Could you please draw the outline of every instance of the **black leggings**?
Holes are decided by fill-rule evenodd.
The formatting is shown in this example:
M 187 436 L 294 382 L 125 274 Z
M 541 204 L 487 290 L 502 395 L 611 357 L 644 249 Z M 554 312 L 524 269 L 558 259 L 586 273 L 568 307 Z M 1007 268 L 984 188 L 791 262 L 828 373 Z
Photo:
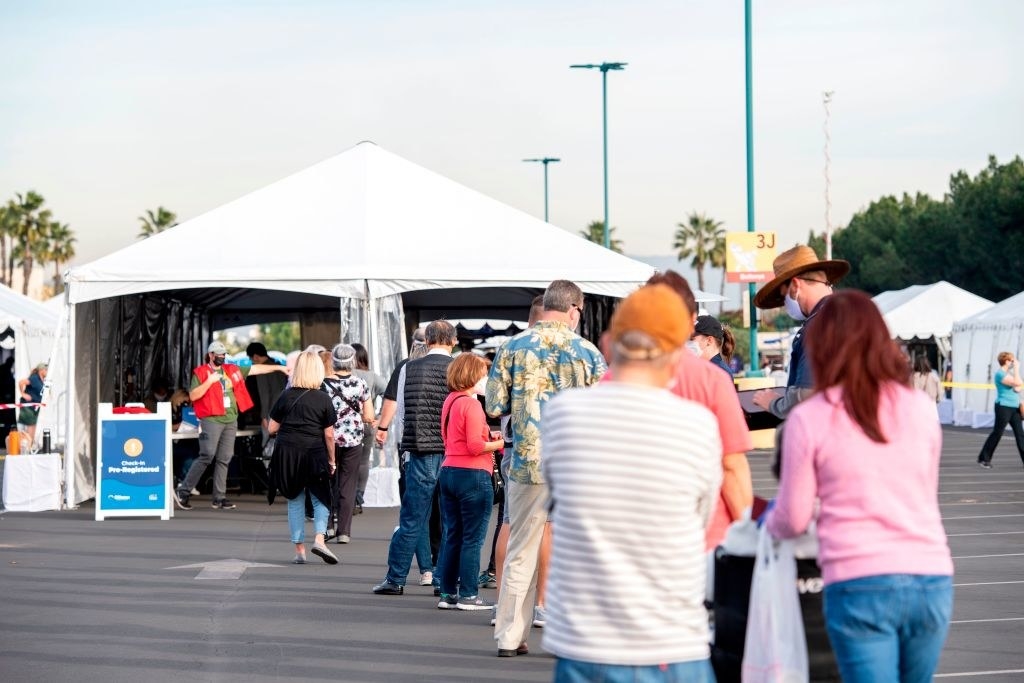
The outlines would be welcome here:
M 1022 462 L 1024 464 L 1024 426 L 1022 426 L 1022 419 L 1019 409 L 1007 407 L 995 404 L 995 422 L 993 430 L 986 440 L 978 457 L 978 463 L 990 463 L 994 452 L 1003 435 L 1006 425 L 1010 424 Z

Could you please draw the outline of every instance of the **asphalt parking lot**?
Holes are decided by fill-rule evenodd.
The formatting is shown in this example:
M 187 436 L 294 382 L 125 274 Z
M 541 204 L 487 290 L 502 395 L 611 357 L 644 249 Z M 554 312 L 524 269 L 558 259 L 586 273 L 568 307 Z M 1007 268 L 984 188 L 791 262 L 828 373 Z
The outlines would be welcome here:
M 155 519 L 113 519 L 95 523 L 91 504 L 58 513 L 0 513 L 0 681 L 242 681 L 311 680 L 356 681 L 550 681 L 553 659 L 541 651 L 538 630 L 530 638 L 530 656 L 497 659 L 486 612 L 438 611 L 429 588 L 410 585 L 403 597 L 374 596 L 369 589 L 383 577 L 388 540 L 398 514 L 396 509 L 370 510 L 354 519 L 352 544 L 330 546 L 340 554 L 341 565 L 291 565 L 284 504 L 268 507 L 262 496 L 242 495 L 235 511 L 210 510 L 207 496 L 195 497 L 196 508 L 165 522 Z M 976 678 L 987 683 L 1024 680 L 1024 535 L 1024 471 L 1010 437 L 1001 442 L 991 471 L 978 468 L 974 459 L 986 434 L 980 431 L 946 429 L 939 499 L 956 566 L 954 618 L 937 678 Z M 774 489 L 766 452 L 751 455 L 757 493 L 770 496 Z M 598 590 L 611 577 L 595 577 L 595 583 L 579 590 Z M 199 576 L 219 571 L 222 578 L 208 580 Z M 231 560 L 238 563 L 201 566 Z

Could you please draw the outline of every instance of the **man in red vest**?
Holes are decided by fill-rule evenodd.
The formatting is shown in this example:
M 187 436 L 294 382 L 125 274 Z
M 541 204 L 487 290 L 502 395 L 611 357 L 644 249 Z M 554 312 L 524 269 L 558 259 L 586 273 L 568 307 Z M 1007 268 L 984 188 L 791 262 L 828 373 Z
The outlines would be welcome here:
M 257 365 L 247 369 L 225 363 L 226 348 L 220 341 L 209 344 L 206 362 L 193 370 L 189 396 L 200 424 L 199 439 L 199 454 L 175 492 L 175 500 L 182 510 L 191 510 L 190 494 L 211 461 L 215 461 L 212 508 L 224 510 L 233 509 L 237 506 L 225 497 L 229 461 L 233 458 L 238 414 L 251 408 L 254 404 L 245 386 L 245 375 L 257 375 L 276 371 L 287 372 L 283 365 Z

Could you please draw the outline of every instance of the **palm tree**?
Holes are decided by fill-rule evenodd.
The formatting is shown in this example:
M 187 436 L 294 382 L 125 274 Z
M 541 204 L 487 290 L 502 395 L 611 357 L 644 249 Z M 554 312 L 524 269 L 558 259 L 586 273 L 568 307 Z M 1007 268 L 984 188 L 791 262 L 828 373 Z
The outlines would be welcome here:
M 61 280 L 61 266 L 69 262 L 75 255 L 74 244 L 76 240 L 73 232 L 68 225 L 57 222 L 50 223 L 45 246 L 39 254 L 40 260 L 54 264 L 53 289 L 54 296 L 62 291 Z
M 137 219 L 143 224 L 137 238 L 148 238 L 178 224 L 176 214 L 160 206 L 155 213 L 151 210 L 146 210 L 146 216 L 141 216 Z
M 583 238 L 589 241 L 604 246 L 604 221 L 591 221 L 585 230 L 581 230 L 579 233 Z M 613 227 L 610 230 L 609 239 L 610 249 L 617 253 L 623 253 L 623 248 L 622 241 L 614 238 L 613 236 L 617 228 Z
M 20 219 L 19 207 L 11 199 L 6 206 L 0 206 L 0 283 L 10 286 L 12 272 L 8 269 L 8 253 L 12 246 Z
M 8 278 L 12 277 L 15 262 L 22 267 L 23 280 L 22 293 L 27 295 L 30 278 L 37 252 L 44 244 L 52 215 L 49 209 L 42 209 L 45 199 L 34 191 L 29 190 L 25 195 L 16 194 L 16 201 L 18 212 L 18 220 L 14 229 L 14 245 L 8 256 Z
M 704 291 L 704 265 L 724 266 L 725 246 L 725 232 L 721 222 L 713 220 L 705 215 L 692 212 L 687 217 L 687 223 L 678 223 L 673 244 L 680 260 L 691 258 L 690 264 L 697 271 L 698 289 Z M 715 255 L 720 250 L 720 256 Z M 721 263 L 716 262 L 720 257 Z

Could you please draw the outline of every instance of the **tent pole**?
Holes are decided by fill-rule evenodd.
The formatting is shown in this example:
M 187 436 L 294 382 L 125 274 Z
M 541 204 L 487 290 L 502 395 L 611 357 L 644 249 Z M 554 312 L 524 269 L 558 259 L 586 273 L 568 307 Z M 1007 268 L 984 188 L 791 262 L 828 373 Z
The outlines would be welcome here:
M 76 370 L 75 365 L 75 348 L 76 326 L 75 305 L 65 301 L 65 312 L 67 320 L 67 355 L 66 372 L 67 392 L 65 422 L 65 434 L 63 456 L 65 472 L 65 507 L 72 510 L 76 505 L 74 501 L 74 487 L 76 476 L 76 446 L 75 417 L 77 405 L 77 393 L 74 378 Z

